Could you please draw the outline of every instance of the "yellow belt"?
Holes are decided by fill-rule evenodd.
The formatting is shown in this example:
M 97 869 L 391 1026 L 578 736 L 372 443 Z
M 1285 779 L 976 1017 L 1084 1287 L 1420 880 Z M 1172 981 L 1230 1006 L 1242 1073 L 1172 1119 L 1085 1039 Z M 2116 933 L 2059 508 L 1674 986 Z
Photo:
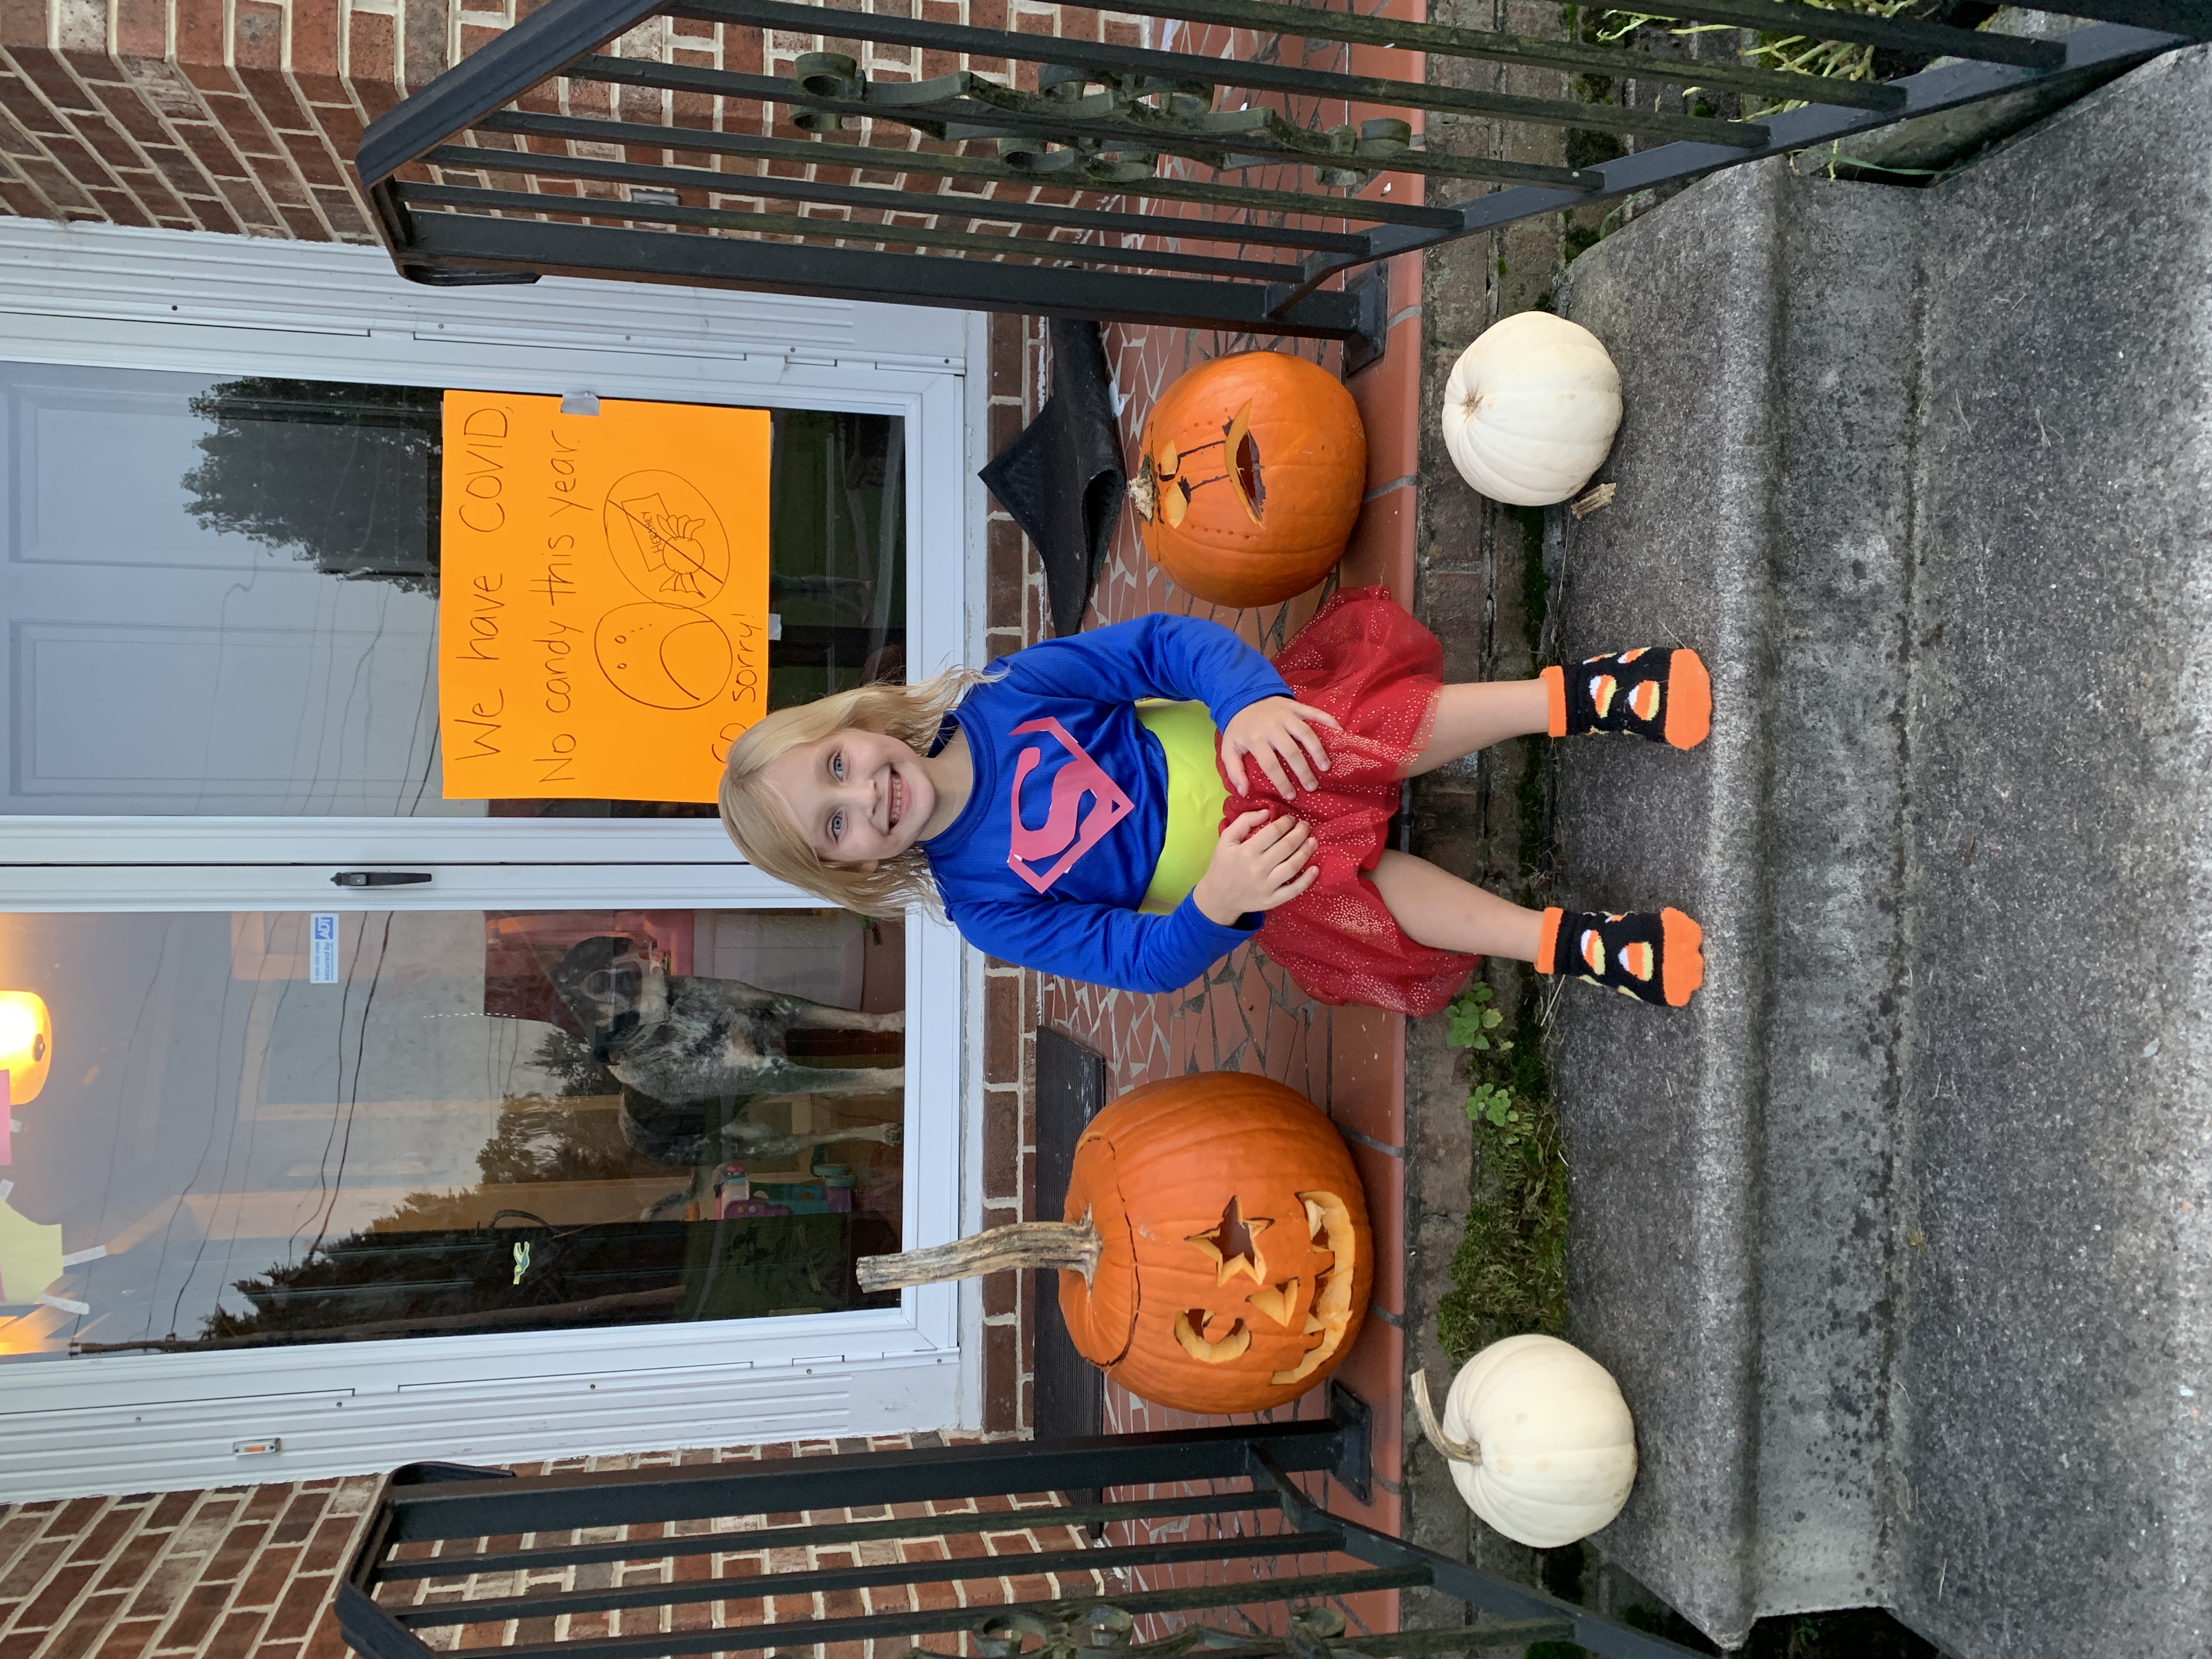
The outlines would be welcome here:
M 1206 871 L 1217 844 L 1226 793 L 1217 766 L 1218 734 L 1204 702 L 1146 700 L 1136 704 L 1137 720 L 1159 740 L 1166 755 L 1168 781 L 1166 824 L 1158 863 L 1139 909 L 1164 915 L 1175 910 Z

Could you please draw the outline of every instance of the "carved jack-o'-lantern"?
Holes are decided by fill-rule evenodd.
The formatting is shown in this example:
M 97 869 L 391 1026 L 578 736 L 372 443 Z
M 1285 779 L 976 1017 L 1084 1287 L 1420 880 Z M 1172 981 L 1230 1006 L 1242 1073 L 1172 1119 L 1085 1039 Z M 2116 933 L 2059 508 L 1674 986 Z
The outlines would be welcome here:
M 1259 1410 L 1294 1400 L 1327 1376 L 1346 1355 L 1365 1314 L 1372 1278 L 1372 1245 L 1363 1192 L 1345 1145 L 1324 1115 L 1290 1089 L 1263 1078 L 1218 1072 L 1162 1082 L 1135 1090 L 1095 1118 L 1079 1142 L 1063 1222 L 1017 1224 L 937 1249 L 862 1261 L 860 1283 L 871 1290 L 1006 1268 L 1060 1267 L 1061 1310 L 1076 1348 L 1134 1395 L 1162 1405 L 1207 1414 Z
M 1239 607 L 1277 602 L 1315 586 L 1340 558 L 1361 508 L 1367 459 L 1364 428 L 1352 398 L 1333 375 L 1304 359 L 1277 352 L 1253 351 L 1212 360 L 1189 371 L 1168 389 L 1144 424 L 1132 498 L 1146 524 L 1144 540 L 1150 556 L 1179 585 L 1203 599 Z

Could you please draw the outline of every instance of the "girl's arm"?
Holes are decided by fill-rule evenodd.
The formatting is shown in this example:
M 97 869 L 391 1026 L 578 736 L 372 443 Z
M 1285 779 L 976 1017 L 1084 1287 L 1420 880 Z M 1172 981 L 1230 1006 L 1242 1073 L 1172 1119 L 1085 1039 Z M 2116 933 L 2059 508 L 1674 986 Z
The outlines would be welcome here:
M 1140 992 L 1170 992 L 1188 984 L 1248 937 L 1259 915 L 1307 891 L 1319 873 L 1311 830 L 1303 821 L 1254 811 L 1224 826 L 1206 872 L 1174 912 L 1164 916 L 1064 901 L 997 901 L 954 906 L 951 917 L 968 942 L 1003 961 L 1090 983 Z
M 1130 702 L 1150 696 L 1206 702 L 1217 727 L 1224 730 L 1243 709 L 1266 698 L 1289 697 L 1289 687 L 1264 658 L 1222 625 L 1195 618 L 1152 614 L 1133 621 L 1031 646 L 1006 659 L 1008 681 L 1036 695 Z
M 965 902 L 950 907 L 950 917 L 968 943 L 1003 961 L 1080 981 L 1136 992 L 1168 992 L 1185 987 L 1252 934 L 1249 927 L 1213 923 L 1188 896 L 1173 913 L 1162 915 L 1060 900 Z

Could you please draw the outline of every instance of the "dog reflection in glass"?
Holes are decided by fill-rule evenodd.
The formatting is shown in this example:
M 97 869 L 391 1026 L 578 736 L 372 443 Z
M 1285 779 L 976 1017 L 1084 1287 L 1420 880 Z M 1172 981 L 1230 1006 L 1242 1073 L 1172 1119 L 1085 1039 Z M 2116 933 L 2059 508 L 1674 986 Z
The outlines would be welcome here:
M 568 951 L 552 974 L 554 988 L 580 1024 L 593 1058 L 628 1088 L 664 1102 L 690 1102 L 716 1097 L 803 1094 L 834 1097 L 898 1091 L 903 1087 L 903 1066 L 818 1066 L 795 1061 L 788 1053 L 789 1033 L 805 1029 L 886 1034 L 904 1030 L 904 1012 L 873 1014 L 837 1008 L 736 981 L 670 974 L 663 960 L 629 937 L 599 936 L 581 941 Z M 876 1139 L 896 1145 L 896 1125 L 886 1133 L 841 1131 L 836 1139 Z

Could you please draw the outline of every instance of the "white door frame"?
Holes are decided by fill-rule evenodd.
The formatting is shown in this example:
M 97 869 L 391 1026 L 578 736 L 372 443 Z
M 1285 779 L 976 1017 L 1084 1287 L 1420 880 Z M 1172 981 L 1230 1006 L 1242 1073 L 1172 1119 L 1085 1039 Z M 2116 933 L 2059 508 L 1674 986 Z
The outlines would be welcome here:
M 905 417 L 909 544 L 929 557 L 908 580 L 909 660 L 919 672 L 975 657 L 981 641 L 980 498 L 971 476 L 985 407 L 981 330 L 962 314 L 811 299 L 550 279 L 534 287 L 436 290 L 401 282 L 377 249 L 0 219 L 0 359 L 787 407 L 868 410 Z M 332 1475 L 423 1458 L 489 1462 L 973 1424 L 979 1408 L 977 1298 L 948 1285 L 906 1292 L 898 1309 L 738 1322 L 70 1360 L 0 1367 L 0 1501 Z M 815 902 L 743 864 L 713 821 L 52 817 L 0 817 L 0 908 L 55 910 L 760 908 Z M 910 1246 L 957 1237 L 977 1191 L 977 964 L 950 929 L 916 914 L 908 927 L 906 1235 Z M 334 868 L 427 869 L 430 884 L 349 891 L 329 884 Z

